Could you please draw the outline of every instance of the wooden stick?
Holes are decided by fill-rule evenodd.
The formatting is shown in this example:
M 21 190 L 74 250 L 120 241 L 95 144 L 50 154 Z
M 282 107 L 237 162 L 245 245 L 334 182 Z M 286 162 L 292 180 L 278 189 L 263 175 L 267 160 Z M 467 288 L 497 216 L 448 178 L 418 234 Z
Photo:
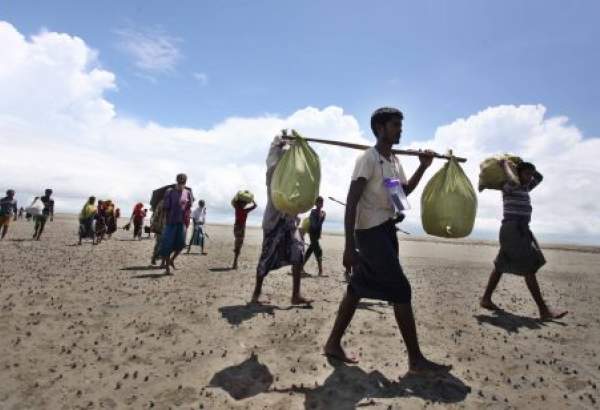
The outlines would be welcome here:
M 358 149 L 365 150 L 371 147 L 369 146 L 360 144 L 350 143 L 340 141 L 330 140 L 311 138 L 307 138 L 302 137 L 307 141 L 329 145 L 339 146 L 354 149 Z M 418 156 L 424 153 L 417 150 L 403 150 L 393 149 L 392 152 L 397 155 Z M 433 153 L 433 158 L 448 159 L 453 158 L 449 155 L 445 155 L 437 153 Z M 453 157 L 457 162 L 465 163 L 468 160 L 466 158 L 458 157 Z M 288 140 L 293 140 L 295 137 L 287 135 L 283 135 L 282 138 Z

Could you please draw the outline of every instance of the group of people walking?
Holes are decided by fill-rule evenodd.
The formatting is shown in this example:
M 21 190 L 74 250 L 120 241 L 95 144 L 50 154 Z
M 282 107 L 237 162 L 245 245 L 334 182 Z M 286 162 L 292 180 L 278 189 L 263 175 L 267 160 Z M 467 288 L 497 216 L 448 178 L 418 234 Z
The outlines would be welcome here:
M 377 140 L 376 144 L 357 159 L 348 192 L 345 216 L 345 247 L 343 255 L 343 265 L 350 274 L 347 289 L 340 303 L 339 310 L 324 347 L 324 353 L 329 357 L 350 363 L 356 363 L 356 358 L 346 353 L 342 346 L 342 338 L 354 315 L 361 298 L 378 299 L 392 304 L 396 321 L 407 349 L 409 373 L 446 372 L 452 367 L 429 360 L 420 348 L 412 305 L 412 289 L 400 262 L 396 223 L 403 220 L 402 210 L 396 209 L 388 191 L 386 181 L 397 180 L 407 196 L 413 192 L 432 163 L 434 153 L 424 150 L 419 157 L 419 166 L 409 179 L 392 151 L 392 147 L 400 142 L 404 116 L 398 109 L 385 107 L 375 111 L 371 118 L 371 128 Z M 505 163 L 507 182 L 503 188 L 504 217 L 500 234 L 500 251 L 494 263 L 495 267 L 480 303 L 483 308 L 494 310 L 501 309 L 490 299 L 503 273 L 522 275 L 540 311 L 540 320 L 551 320 L 564 317 L 568 312 L 549 308 L 541 294 L 536 274 L 545 262 L 541 249 L 529 227 L 532 210 L 529 192 L 541 182 L 542 177 L 533 164 L 524 162 L 518 166 L 516 176 Z M 262 249 L 256 270 L 255 286 L 251 299 L 252 303 L 263 303 L 261 296 L 263 283 L 269 271 L 292 265 L 292 304 L 308 304 L 312 301 L 301 295 L 301 275 L 304 263 L 314 252 L 321 274 L 322 268 L 319 238 L 325 215 L 322 198 L 318 199 L 309 217 L 308 229 L 300 227 L 296 216 L 283 214 L 274 207 L 268 191 L 267 204 L 262 221 L 263 235 Z M 270 192 L 270 181 L 276 165 L 290 143 L 277 136 L 271 145 L 267 161 L 266 186 Z M 234 231 L 236 239 L 234 266 L 236 266 L 241 242 L 238 238 L 243 230 L 238 227 Z M 309 233 L 311 243 L 305 255 L 301 231 Z M 236 207 L 236 226 L 238 220 Z
M 403 219 L 402 210 L 396 208 L 387 188 L 389 180 L 398 181 L 407 196 L 414 192 L 433 159 L 433 153 L 425 150 L 419 154 L 419 166 L 411 176 L 407 177 L 400 162 L 392 152 L 392 147 L 400 142 L 404 117 L 398 109 L 385 107 L 377 110 L 371 115 L 371 128 L 377 142 L 357 158 L 347 197 L 344 222 L 345 230 L 345 246 L 343 254 L 343 264 L 349 274 L 347 287 L 323 351 L 327 356 L 354 364 L 357 360 L 342 349 L 342 338 L 354 315 L 361 298 L 378 299 L 390 303 L 407 350 L 409 371 L 416 373 L 446 371 L 451 367 L 428 360 L 420 348 L 412 305 L 412 289 L 400 261 L 396 224 Z M 314 254 L 317 262 L 319 275 L 323 274 L 323 253 L 319 241 L 326 216 L 323 198 L 319 197 L 305 224 L 296 215 L 288 215 L 278 210 L 271 201 L 270 184 L 275 168 L 292 142 L 277 136 L 269 148 L 266 177 L 267 201 L 262 221 L 263 238 L 260 256 L 256 267 L 255 284 L 250 303 L 266 303 L 261 299 L 263 283 L 270 271 L 291 265 L 292 275 L 291 303 L 297 305 L 313 303 L 301 294 L 301 280 L 307 260 Z M 543 298 L 535 273 L 546 263 L 543 254 L 529 227 L 532 211 L 529 193 L 544 179 L 532 163 L 523 162 L 514 170 L 503 162 L 508 182 L 502 188 L 504 213 L 500 235 L 500 249 L 479 306 L 496 311 L 498 306 L 492 302 L 492 295 L 502 275 L 508 273 L 522 275 L 539 309 L 541 319 L 548 320 L 564 317 L 568 312 L 550 309 Z M 164 187 L 159 200 L 152 204 L 150 231 L 156 235 L 151 262 L 154 266 L 159 259 L 167 274 L 172 274 L 176 259 L 186 246 L 186 233 L 191 222 L 193 226 L 191 238 L 187 246 L 189 253 L 193 244 L 199 246 L 204 255 L 206 212 L 206 203 L 201 199 L 193 212 L 194 197 L 185 174 L 178 174 L 174 185 Z M 116 231 L 119 211 L 110 200 L 103 201 L 90 197 L 81 211 L 79 243 L 87 236 L 98 242 Z M 233 268 L 237 269 L 245 236 L 248 214 L 258 207 L 254 200 L 238 200 L 231 202 L 235 211 Z M 38 201 L 42 206 L 35 216 L 34 238 L 39 240 L 48 218 L 53 219 L 54 202 L 51 198 L 52 190 L 47 189 L 43 197 L 36 197 L 32 206 Z M 0 223 L 2 239 L 6 234 L 10 222 L 18 216 L 14 190 L 10 190 L 0 201 Z M 133 209 L 130 221 L 133 226 L 134 239 L 140 239 L 147 212 L 142 203 L 137 203 Z M 304 234 L 309 236 L 310 244 L 305 252 Z
M 83 239 L 91 239 L 93 244 L 100 244 L 105 238 L 110 239 L 118 228 L 118 220 L 120 217 L 120 209 L 116 207 L 112 200 L 96 200 L 96 197 L 90 196 L 84 205 L 79 215 L 79 238 L 78 245 L 82 244 Z
M 11 223 L 22 217 L 25 211 L 28 216 L 28 220 L 32 218 L 34 222 L 34 230 L 32 238 L 35 240 L 40 240 L 45 228 L 46 224 L 49 219 L 52 221 L 54 217 L 54 201 L 52 197 L 53 192 L 52 189 L 46 189 L 44 195 L 35 197 L 27 209 L 22 208 L 18 208 L 16 197 L 16 193 L 14 189 L 7 189 L 6 196 L 0 199 L 0 240 L 4 239 Z

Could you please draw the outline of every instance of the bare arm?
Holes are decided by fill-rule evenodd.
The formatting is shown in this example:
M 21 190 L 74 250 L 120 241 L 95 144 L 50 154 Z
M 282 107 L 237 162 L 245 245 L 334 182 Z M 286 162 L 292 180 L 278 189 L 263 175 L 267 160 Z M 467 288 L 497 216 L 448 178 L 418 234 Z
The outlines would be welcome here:
M 423 176 L 426 170 L 431 166 L 433 159 L 433 152 L 429 150 L 424 150 L 419 156 L 419 160 L 420 164 L 415 172 L 408 182 L 409 183 L 403 186 L 403 187 L 407 196 L 412 193 L 419 183 Z
M 529 190 L 531 191 L 541 183 L 543 179 L 543 175 L 537 171 L 535 171 L 535 172 L 532 179 L 529 184 Z
M 519 180 L 518 178 L 513 171 L 509 163 L 509 161 L 503 160 L 502 160 L 501 164 L 505 174 L 509 180 L 513 181 L 514 182 L 518 182 Z
M 419 183 L 428 167 L 421 164 L 417 169 L 410 179 L 409 178 L 408 184 L 404 185 L 403 187 L 407 196 L 411 193 L 412 193 Z
M 354 238 L 356 218 L 357 206 L 366 186 L 367 182 L 366 178 L 359 178 L 356 180 L 352 181 L 348 192 L 345 216 L 345 237 L 344 266 L 348 269 L 357 264 L 355 237 Z

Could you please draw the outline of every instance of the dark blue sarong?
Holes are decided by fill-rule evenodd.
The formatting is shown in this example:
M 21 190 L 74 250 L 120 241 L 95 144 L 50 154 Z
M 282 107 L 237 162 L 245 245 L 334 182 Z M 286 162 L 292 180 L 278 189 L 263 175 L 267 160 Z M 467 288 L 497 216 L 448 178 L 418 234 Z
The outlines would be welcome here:
M 399 304 L 406 304 L 411 302 L 411 286 L 402 269 L 398 254 L 399 248 L 396 228 L 394 222 L 390 221 L 372 228 L 355 231 L 356 241 L 360 262 L 353 270 L 349 285 L 349 290 L 361 298 L 377 299 Z

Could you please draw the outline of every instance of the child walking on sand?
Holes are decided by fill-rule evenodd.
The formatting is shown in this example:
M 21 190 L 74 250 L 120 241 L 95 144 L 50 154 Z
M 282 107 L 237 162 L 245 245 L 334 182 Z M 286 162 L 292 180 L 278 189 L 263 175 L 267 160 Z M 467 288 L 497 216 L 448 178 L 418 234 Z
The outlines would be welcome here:
M 252 211 L 257 208 L 257 204 L 253 201 L 249 203 L 239 199 L 232 201 L 232 205 L 235 210 L 234 235 L 234 259 L 232 269 L 238 269 L 238 261 L 245 237 L 245 231 L 248 214 Z

